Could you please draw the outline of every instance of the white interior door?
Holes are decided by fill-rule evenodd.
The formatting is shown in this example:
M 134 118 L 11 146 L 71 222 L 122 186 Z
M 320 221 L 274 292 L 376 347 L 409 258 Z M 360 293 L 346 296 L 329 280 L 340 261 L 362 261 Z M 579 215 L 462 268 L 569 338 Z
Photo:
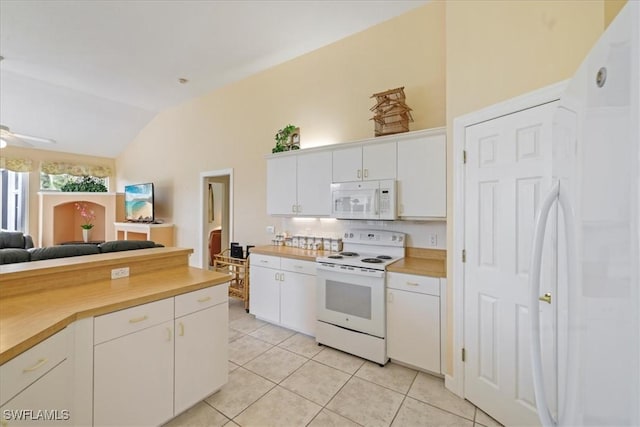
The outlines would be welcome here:
M 558 102 L 554 102 L 504 116 L 468 127 L 465 132 L 465 147 L 467 154 L 465 173 L 465 242 L 464 287 L 465 297 L 464 344 L 466 353 L 464 391 L 465 397 L 505 425 L 538 425 L 530 364 L 529 337 L 528 279 L 530 251 L 536 215 L 541 198 L 551 185 L 551 116 Z M 555 397 L 555 347 L 552 326 L 554 319 L 553 305 L 540 304 L 544 340 L 543 347 L 550 397 Z M 554 282 L 552 274 L 546 279 Z M 551 258 L 553 250 L 546 252 Z

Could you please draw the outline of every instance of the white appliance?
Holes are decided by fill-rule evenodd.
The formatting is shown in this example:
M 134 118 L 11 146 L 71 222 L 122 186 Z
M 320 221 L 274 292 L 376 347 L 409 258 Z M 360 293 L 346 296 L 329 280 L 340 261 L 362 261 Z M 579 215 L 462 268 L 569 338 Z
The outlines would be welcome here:
M 386 267 L 404 256 L 406 237 L 404 233 L 375 230 L 353 230 L 343 233 L 343 251 L 316 258 L 317 274 L 317 313 L 316 342 L 362 357 L 382 365 L 388 361 L 386 350 L 386 312 L 385 301 Z
M 544 426 L 636 426 L 640 425 L 640 184 L 640 31 L 640 2 L 629 1 L 589 54 L 570 83 L 553 118 L 553 189 L 541 202 L 532 251 L 530 307 L 550 303 L 555 313 L 556 366 L 543 366 L 541 360 L 539 310 L 531 311 L 531 347 L 536 402 L 540 420 Z M 540 283 L 540 269 L 545 233 L 555 247 L 553 256 L 556 283 Z M 550 372 L 555 379 L 553 384 L 544 383 Z
M 331 217 L 341 219 L 367 219 L 392 220 L 397 218 L 396 207 L 396 185 L 395 180 L 382 180 L 378 181 L 366 181 L 335 183 L 331 183 L 331 196 L 332 204 Z

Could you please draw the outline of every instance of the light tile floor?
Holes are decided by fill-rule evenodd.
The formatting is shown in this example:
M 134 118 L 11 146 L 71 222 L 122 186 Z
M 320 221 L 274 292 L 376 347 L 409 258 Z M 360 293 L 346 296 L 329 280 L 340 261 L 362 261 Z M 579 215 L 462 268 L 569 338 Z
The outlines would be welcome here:
M 166 427 L 189 426 L 307 426 L 314 427 L 337 426 L 499 426 L 498 423 L 472 404 L 446 390 L 442 379 L 392 363 L 382 368 L 376 364 L 334 349 L 317 345 L 313 338 L 258 320 L 244 311 L 242 301 L 231 299 L 229 308 L 229 382 L 219 391 L 168 423 Z

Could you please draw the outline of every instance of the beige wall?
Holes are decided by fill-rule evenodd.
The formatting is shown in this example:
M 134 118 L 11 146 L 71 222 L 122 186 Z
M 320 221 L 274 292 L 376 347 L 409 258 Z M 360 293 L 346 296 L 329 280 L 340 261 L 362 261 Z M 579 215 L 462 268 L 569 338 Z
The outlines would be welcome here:
M 452 142 L 452 123 L 456 117 L 563 80 L 570 78 L 604 29 L 604 9 L 602 1 L 490 1 L 478 0 L 474 1 L 448 1 L 446 9 L 446 45 L 447 95 L 448 158 L 453 159 Z M 448 165 L 448 249 L 452 246 L 453 239 L 452 204 L 453 199 L 452 182 L 454 168 L 450 161 Z M 448 321 L 449 329 L 447 347 L 450 355 L 453 348 L 452 286 L 448 286 L 449 316 Z M 452 267 L 456 255 L 450 251 L 448 255 L 448 283 L 453 284 L 455 280 Z M 449 356 L 447 369 L 448 373 L 453 373 L 453 359 Z
M 28 228 L 27 232 L 32 235 L 34 242 L 39 242 L 38 223 L 40 215 L 39 208 L 38 192 L 40 191 L 40 164 L 44 161 L 51 161 L 75 163 L 93 165 L 100 165 L 110 167 L 115 173 L 115 159 L 109 158 L 81 155 L 44 150 L 24 148 L 11 146 L 2 149 L 2 157 L 15 158 L 31 159 L 33 166 L 33 171 L 29 173 L 29 209 Z M 110 178 L 110 190 L 115 191 L 115 175 Z
M 627 0 L 604 0 L 604 25 L 606 29 L 611 22 L 617 15 L 618 13 L 627 2 Z
M 373 106 L 372 93 L 404 85 L 408 103 L 414 110 L 415 122 L 410 125 L 413 130 L 445 125 L 444 28 L 444 3 L 436 2 L 358 34 L 161 113 L 151 122 L 117 159 L 118 189 L 128 183 L 151 181 L 155 183 L 159 217 L 176 224 L 177 245 L 195 248 L 197 252 L 198 227 L 200 223 L 199 172 L 234 168 L 234 240 L 244 244 L 265 244 L 273 237 L 265 233 L 265 227 L 273 222 L 266 214 L 266 162 L 263 155 L 270 154 L 276 131 L 289 123 L 301 127 L 301 147 L 341 142 L 373 136 L 373 124 L 369 108 Z M 196 252 L 191 261 L 202 259 Z

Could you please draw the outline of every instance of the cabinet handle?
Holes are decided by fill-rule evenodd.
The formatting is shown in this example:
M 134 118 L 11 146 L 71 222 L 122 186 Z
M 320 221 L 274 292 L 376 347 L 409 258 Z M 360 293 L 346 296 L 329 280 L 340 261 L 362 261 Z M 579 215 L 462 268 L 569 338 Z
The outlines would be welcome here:
M 296 205 L 294 205 L 296 204 L 292 205 L 292 212 L 295 213 L 296 211 Z
M 260 262 L 265 264 L 269 262 L 268 261 L 263 259 L 264 260 L 260 260 Z
M 413 282 L 407 282 L 405 283 L 409 286 L 419 286 L 419 283 Z
M 144 321 L 148 319 L 148 317 L 149 316 L 145 315 L 140 317 L 130 319 L 129 322 L 129 323 L 133 324 L 134 323 L 138 323 Z
M 168 342 L 172 340 L 172 329 L 169 327 L 166 328 L 167 334 L 167 339 L 166 341 Z
M 368 169 L 364 169 L 364 178 L 367 178 L 368 176 Z
M 274 276 L 275 280 L 277 281 L 281 280 L 279 278 L 279 273 L 275 273 Z
M 394 299 L 393 297 L 393 293 L 392 292 L 388 292 L 387 297 L 387 301 L 388 303 L 392 303 Z
M 357 178 L 361 178 L 361 171 L 359 168 L 357 171 Z
M 301 269 L 304 267 L 300 265 L 294 265 L 294 268 Z
M 46 358 L 40 358 L 35 365 L 32 366 L 28 368 L 24 368 L 23 371 L 23 373 L 27 373 L 32 372 L 40 368 L 47 363 L 48 359 Z
M 184 336 L 184 324 L 181 322 L 179 322 L 179 336 Z
M 296 212 L 298 213 L 302 213 L 302 210 L 301 205 L 296 205 Z
M 211 296 L 204 296 L 206 297 L 202 297 L 197 300 L 199 303 L 203 303 L 208 301 L 211 300 Z

